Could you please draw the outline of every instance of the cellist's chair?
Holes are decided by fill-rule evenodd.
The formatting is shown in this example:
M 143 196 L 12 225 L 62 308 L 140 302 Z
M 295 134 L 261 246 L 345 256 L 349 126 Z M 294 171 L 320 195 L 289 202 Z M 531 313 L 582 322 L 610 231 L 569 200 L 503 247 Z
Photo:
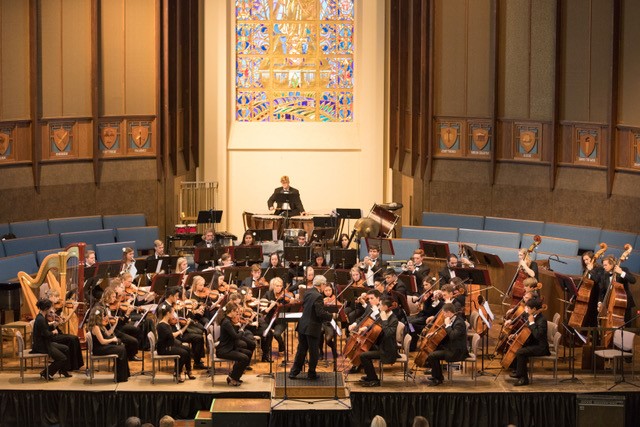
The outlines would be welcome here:
M 553 322 L 547 321 L 547 339 L 549 343 L 550 347 L 550 350 L 557 350 L 557 345 L 560 345 L 556 343 L 555 342 L 555 336 L 558 331 L 558 324 Z
M 472 366 L 471 377 L 477 384 L 477 367 L 478 353 L 479 343 L 481 342 L 481 338 L 479 334 L 475 333 L 472 335 L 471 351 L 468 357 L 462 361 L 464 365 L 465 369 L 467 369 L 467 363 L 471 363 Z M 453 373 L 453 369 L 451 369 L 451 364 L 449 364 L 447 369 L 448 375 L 448 380 L 452 382 Z
M 44 353 L 31 353 L 26 351 L 24 341 L 22 335 L 19 331 L 15 331 L 15 339 L 17 340 L 18 354 L 20 365 L 20 372 L 21 382 L 24 383 L 24 372 L 27 367 L 27 360 L 33 361 L 35 359 L 44 359 L 45 374 L 47 379 L 49 376 L 48 366 L 49 364 L 49 358 L 48 354 Z
M 554 372 L 553 377 L 557 385 L 558 380 L 557 376 L 558 358 L 558 349 L 562 334 L 556 330 L 556 331 L 553 337 L 552 343 L 550 343 L 550 355 L 544 356 L 534 356 L 530 357 L 529 361 L 530 365 L 529 374 L 529 380 L 532 384 L 533 381 L 534 361 L 552 361 L 554 365 Z
M 561 316 L 560 313 L 556 312 L 553 317 L 552 322 L 556 324 L 557 325 L 559 325 L 561 320 Z
M 93 345 L 92 336 L 91 332 L 86 332 L 87 354 L 88 363 L 89 367 L 88 373 L 91 385 L 93 383 L 94 373 L 95 369 L 94 366 L 95 361 L 106 360 L 110 363 L 113 359 L 114 365 L 114 372 L 113 381 L 117 383 L 117 360 L 118 356 L 117 354 L 99 355 L 93 355 Z
M 151 331 L 147 333 L 149 344 L 149 352 L 151 356 L 152 374 L 152 384 L 156 383 L 155 382 L 156 370 L 156 362 L 159 368 L 161 361 L 174 361 L 174 381 L 177 383 L 179 379 L 180 372 L 179 371 L 179 363 L 180 355 L 158 355 L 156 348 L 156 338 L 154 333 L 155 332 Z
M 214 385 L 215 369 L 215 363 L 228 362 L 230 368 L 234 361 L 232 360 L 220 358 L 216 356 L 216 348 L 219 343 L 220 329 L 220 325 L 215 323 L 208 328 L 207 341 L 209 349 L 209 353 L 210 369 L 212 386 Z
M 630 357 L 632 358 L 632 377 L 635 373 L 633 359 L 634 353 L 634 343 L 636 334 L 628 331 L 623 331 L 620 329 L 615 329 L 613 336 L 613 348 L 611 349 L 597 350 L 594 352 L 595 356 L 608 360 L 612 360 L 613 364 L 613 374 L 615 379 L 616 373 L 619 364 L 622 370 L 624 370 L 624 362 L 625 358 Z M 596 375 L 597 362 L 594 366 L 594 378 Z

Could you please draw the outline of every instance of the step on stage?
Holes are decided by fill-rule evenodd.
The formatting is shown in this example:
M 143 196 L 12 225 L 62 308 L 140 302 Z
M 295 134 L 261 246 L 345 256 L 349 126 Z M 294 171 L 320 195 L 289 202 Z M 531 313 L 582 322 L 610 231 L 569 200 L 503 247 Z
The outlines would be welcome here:
M 339 373 L 336 378 L 333 372 L 318 372 L 318 380 L 308 380 L 305 373 L 299 374 L 296 379 L 286 378 L 286 397 L 289 399 L 330 399 L 336 397 L 341 400 L 348 396 L 348 392 L 345 386 L 343 375 Z M 277 399 L 281 399 L 285 397 L 285 373 L 278 373 L 274 382 L 274 389 L 273 396 Z

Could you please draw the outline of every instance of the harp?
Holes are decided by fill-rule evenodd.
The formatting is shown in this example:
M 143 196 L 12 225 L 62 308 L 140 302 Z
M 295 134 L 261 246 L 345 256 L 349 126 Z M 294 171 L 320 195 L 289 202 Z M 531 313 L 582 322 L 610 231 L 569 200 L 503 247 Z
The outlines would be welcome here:
M 40 288 L 46 282 L 50 289 L 58 291 L 63 304 L 63 316 L 70 318 L 63 326 L 63 332 L 83 337 L 82 330 L 78 328 L 79 322 L 82 317 L 82 313 L 76 313 L 74 307 L 68 307 L 65 300 L 68 291 L 75 290 L 75 297 L 79 303 L 83 301 L 84 270 L 84 263 L 85 243 L 78 243 L 69 246 L 63 251 L 49 255 L 42 261 L 40 268 L 36 275 L 32 276 L 22 271 L 17 274 L 29 312 L 34 319 L 39 311 L 36 307 L 36 303 L 40 296 Z M 78 304 L 78 311 L 84 311 L 84 304 Z

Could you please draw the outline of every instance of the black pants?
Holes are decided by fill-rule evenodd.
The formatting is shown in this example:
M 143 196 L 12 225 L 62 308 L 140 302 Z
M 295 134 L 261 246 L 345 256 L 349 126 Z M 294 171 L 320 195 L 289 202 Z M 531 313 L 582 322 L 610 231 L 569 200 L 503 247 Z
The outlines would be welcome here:
M 381 359 L 382 352 L 379 350 L 370 350 L 372 351 L 363 352 L 360 356 L 360 363 L 364 370 L 366 374 L 367 380 L 378 380 L 377 374 L 373 365 L 373 360 Z
M 329 323 L 324 322 L 322 327 L 324 335 L 324 340 L 327 344 L 327 345 L 331 350 L 334 361 L 337 357 L 337 351 L 335 331 L 332 325 Z M 322 340 L 319 340 L 319 349 L 322 353 Z
M 52 376 L 59 371 L 69 371 L 69 348 L 65 345 L 55 342 L 51 342 L 48 350 L 48 354 L 53 361 L 48 368 L 49 375 Z
M 68 347 L 68 355 L 69 359 L 68 368 L 69 371 L 79 370 L 84 364 L 82 353 L 82 351 L 78 337 L 74 335 L 66 334 L 62 334 L 58 333 L 51 338 L 53 342 L 62 344 Z
M 120 339 L 125 346 L 127 354 L 128 359 L 131 360 L 136 356 L 139 348 L 139 341 L 137 337 L 139 333 L 138 329 L 134 325 L 130 324 L 126 324 L 119 327 L 117 327 L 115 333 L 116 337 Z
M 319 337 L 311 336 L 312 335 L 299 334 L 298 339 L 298 346 L 293 365 L 291 369 L 291 375 L 298 375 L 302 369 L 306 355 L 309 354 L 308 367 L 308 375 L 315 375 L 319 354 L 319 346 L 318 348 Z
M 243 352 L 240 349 L 225 353 L 218 353 L 217 357 L 225 359 L 233 360 L 235 362 L 233 366 L 232 370 L 229 376 L 236 381 L 240 380 L 241 377 L 249 364 L 251 356 L 246 354 L 246 348 Z
M 520 378 L 528 378 L 527 364 L 529 357 L 534 356 L 542 356 L 548 354 L 536 347 L 530 346 L 528 347 L 524 346 L 517 350 L 515 364 L 516 362 L 516 375 Z
M 93 353 L 96 355 L 106 355 L 115 354 L 119 356 L 116 361 L 117 373 L 117 382 L 126 382 L 130 375 L 129 367 L 128 362 L 128 354 L 125 346 L 123 345 L 109 344 L 109 345 L 98 347 L 94 347 Z
M 278 352 L 284 352 L 286 347 L 284 342 L 283 333 L 287 328 L 287 324 L 282 321 L 276 321 L 273 327 L 273 336 L 276 340 L 278 344 Z
M 191 353 L 188 347 L 180 346 L 171 346 L 162 352 L 158 352 L 158 354 L 163 355 L 179 355 L 180 357 L 179 361 L 178 372 L 181 373 L 184 367 L 187 373 L 190 373 L 192 369 L 191 360 Z
M 191 346 L 191 352 L 193 355 L 193 359 L 195 363 L 201 363 L 201 360 L 204 355 L 204 339 L 202 334 L 188 332 L 179 337 L 178 336 L 178 340 L 185 343 L 189 343 Z
M 427 365 L 431 368 L 432 372 L 432 377 L 439 380 L 445 380 L 442 373 L 441 362 L 443 360 L 447 360 L 452 361 L 454 357 L 453 352 L 445 349 L 434 350 L 428 357 L 427 360 Z

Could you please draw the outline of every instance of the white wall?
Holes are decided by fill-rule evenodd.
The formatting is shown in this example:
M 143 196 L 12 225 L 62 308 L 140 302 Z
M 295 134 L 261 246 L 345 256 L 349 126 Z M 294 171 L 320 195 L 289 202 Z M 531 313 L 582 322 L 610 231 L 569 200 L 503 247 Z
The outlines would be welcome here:
M 373 204 L 382 202 L 386 179 L 384 123 L 385 88 L 385 0 L 358 1 L 356 5 L 356 43 L 354 102 L 354 123 L 240 123 L 234 121 L 235 62 L 234 57 L 234 1 L 206 0 L 205 4 L 204 43 L 204 156 L 199 175 L 202 180 L 220 182 L 217 208 L 225 211 L 221 228 L 239 235 L 242 231 L 242 212 L 267 213 L 266 201 L 279 182 L 280 175 L 289 175 L 292 186 L 300 190 L 302 200 L 307 211 L 315 213 L 326 213 L 336 208 L 361 208 L 365 215 Z

